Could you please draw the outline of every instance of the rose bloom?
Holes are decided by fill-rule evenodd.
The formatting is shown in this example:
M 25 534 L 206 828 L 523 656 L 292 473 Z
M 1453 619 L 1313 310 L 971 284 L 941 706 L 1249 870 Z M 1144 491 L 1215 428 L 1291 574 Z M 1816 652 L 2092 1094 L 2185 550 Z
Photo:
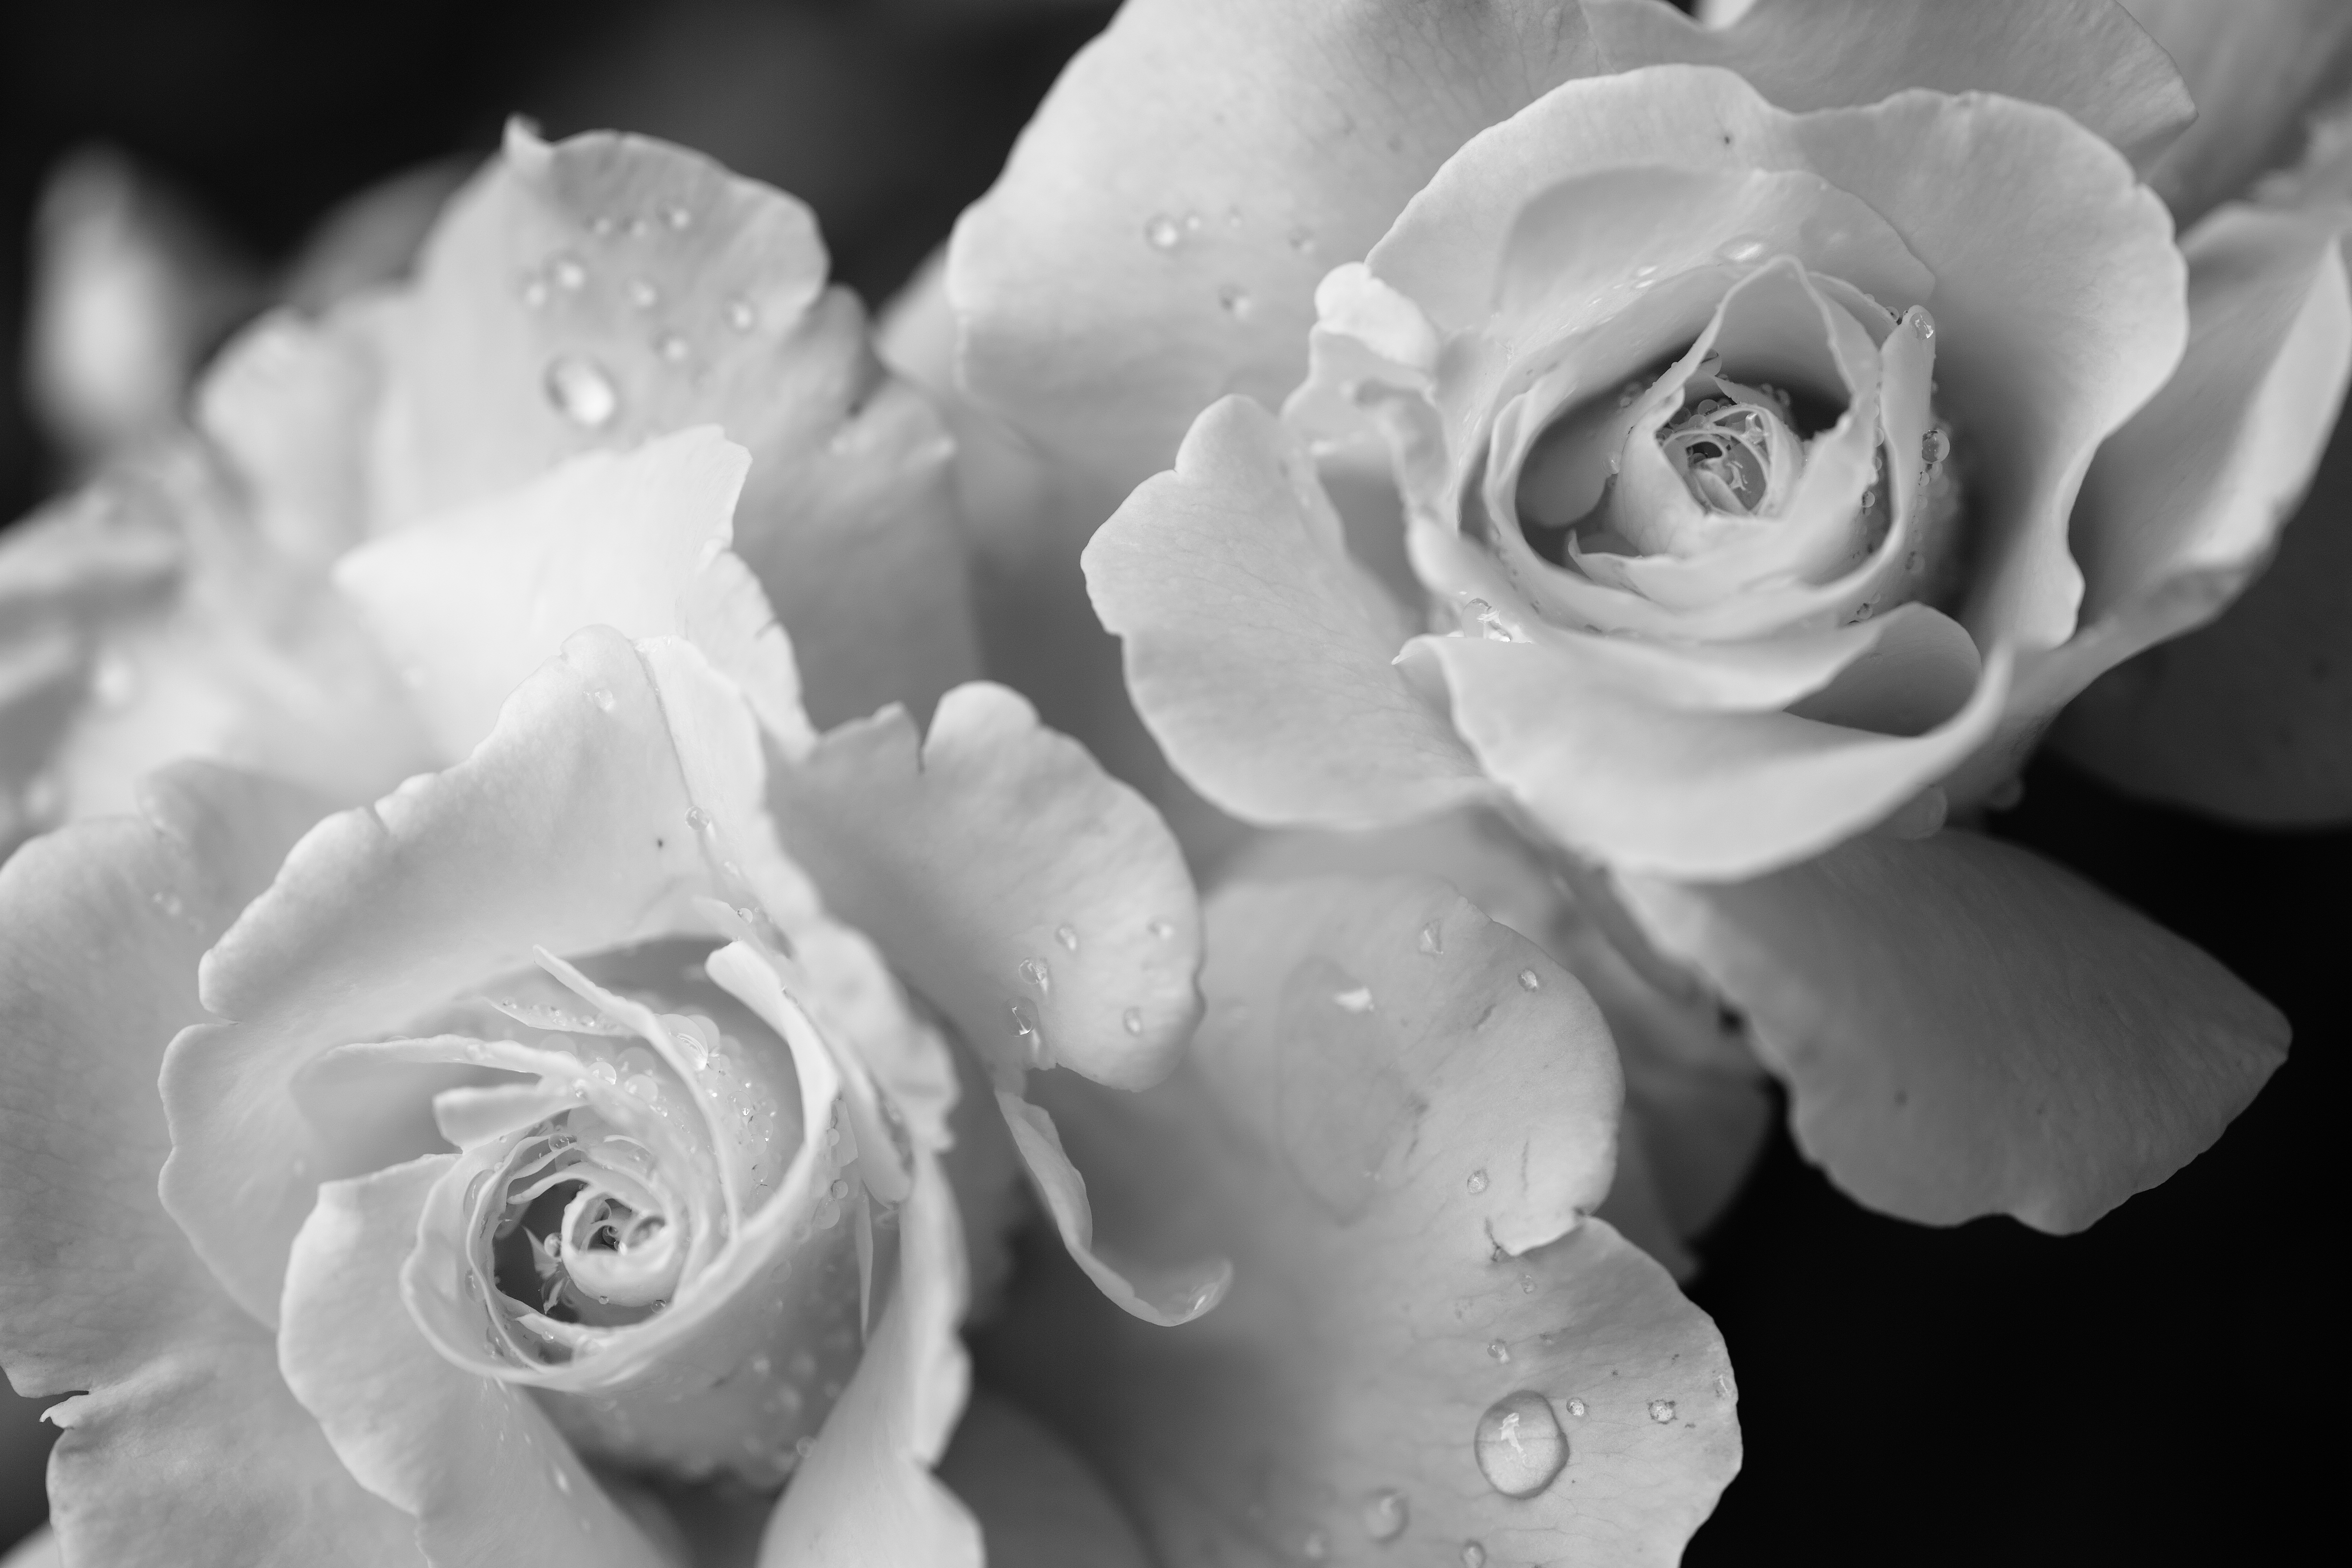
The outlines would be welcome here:
M 1241 849 L 1243 869 L 1407 863 L 1509 904 L 1614 1005 L 1620 1047 L 1655 1058 L 1654 1095 L 1629 1067 L 1659 1186 L 1726 1193 L 1759 1126 L 1759 1068 L 1786 1082 L 1800 1143 L 1864 1204 L 1937 1224 L 2003 1211 L 2047 1230 L 2078 1229 L 2210 1144 L 2284 1055 L 2284 1020 L 2206 956 L 2047 861 L 1976 832 L 2053 715 L 2102 670 L 2215 613 L 2261 564 L 2333 426 L 2352 352 L 2330 146 L 2272 202 L 2221 201 L 2184 237 L 2137 170 L 2202 180 L 2229 157 L 2177 138 L 2192 108 L 2175 65 L 2118 5 L 1760 4 L 1732 28 L 1707 29 L 1650 0 L 1436 13 L 1417 7 L 1182 6 L 1135 0 L 1058 82 L 997 186 L 961 224 L 936 296 L 906 310 L 900 362 L 966 398 L 967 494 L 1004 519 L 1007 558 L 1083 557 L 1094 607 L 1122 641 L 1133 705 L 1186 785 L 1250 824 L 1349 832 L 1307 848 Z M 2299 95 L 2248 110 L 2252 70 L 2210 72 L 2221 148 L 2292 140 Z M 2341 30 L 2266 12 L 2253 58 L 2341 48 Z M 1118 712 L 1098 689 L 1048 704 L 1109 754 L 1123 754 Z
M 1228 892 L 1201 912 L 1173 839 L 1150 807 L 1002 687 L 948 684 L 926 731 L 887 692 L 937 693 L 963 633 L 956 605 L 909 632 L 958 563 L 915 548 L 941 514 L 945 450 L 919 400 L 877 374 L 790 202 L 668 148 L 594 136 L 550 150 L 522 136 L 446 217 L 406 289 L 262 327 L 205 383 L 199 431 L 128 465 L 17 547 L 25 619 L 64 672 L 17 708 L 72 818 L 0 868 L 1 1359 L 21 1391 L 63 1398 L 50 1477 L 56 1545 L 68 1561 L 893 1564 L 1370 1558 L 1425 1546 L 1460 1561 L 1673 1560 L 1738 1464 L 1736 1392 L 1720 1338 L 1655 1262 L 1592 1215 L 1615 1179 L 1623 1079 L 1604 1019 L 1574 977 L 1429 877 L 1328 878 Z M 1047 1247 L 1008 1250 L 1024 1183 L 1055 1232 Z M 258 605 L 229 566 L 270 563 Z M 976 1313 L 982 1387 L 957 1331 Z

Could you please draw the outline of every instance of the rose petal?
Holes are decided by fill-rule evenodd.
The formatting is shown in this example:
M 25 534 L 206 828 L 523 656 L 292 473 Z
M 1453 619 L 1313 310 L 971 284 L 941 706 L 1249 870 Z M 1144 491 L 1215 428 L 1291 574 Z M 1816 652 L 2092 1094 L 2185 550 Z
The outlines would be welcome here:
M 1455 724 L 1492 774 L 1554 836 L 1577 851 L 1629 869 L 1676 877 L 1715 879 L 1750 876 L 1813 855 L 1880 819 L 1956 766 L 1989 737 L 2000 716 L 2011 677 L 2004 651 L 1990 659 L 1965 706 L 1916 738 L 1877 734 L 1782 713 L 1706 713 L 1668 709 L 1607 678 L 1604 666 L 1580 659 L 1569 643 L 1509 643 L 1430 636 L 1410 645 L 1404 662 L 1440 674 L 1452 693 Z
M 1040 1276 L 983 1344 L 988 1365 L 1097 1458 L 1161 1555 L 1174 1561 L 1361 1558 L 1366 1533 L 1414 1557 L 1452 1561 L 1474 1539 L 1499 1559 L 1671 1563 L 1738 1462 L 1731 1383 L 1719 1340 L 1658 1269 L 1599 1221 L 1579 1219 L 1608 1184 L 1619 1082 L 1604 1028 L 1570 978 L 1435 882 L 1332 880 L 1227 891 L 1211 905 L 1210 1020 L 1190 1061 L 1162 1087 L 1118 1097 L 1063 1078 L 1045 1087 L 1105 1213 L 1141 1223 L 1171 1253 L 1227 1244 L 1238 1254 L 1234 1293 L 1215 1314 L 1179 1331 L 1158 1330 L 1107 1309 L 1074 1273 Z M 1539 1401 L 1512 1431 L 1535 1439 L 1539 1411 L 1566 1429 L 1567 1466 L 1546 1490 L 1519 1465 L 1517 1500 L 1481 1478 L 1475 1439 L 1490 1403 L 1526 1389 Z
M 1087 1467 L 1047 1428 L 1003 1398 L 977 1389 L 940 1467 L 940 1478 L 978 1518 L 992 1562 L 1012 1568 L 1150 1568 L 1150 1561 L 1127 1519 Z
M 530 480 L 565 457 L 713 421 L 754 455 L 735 541 L 793 635 L 814 710 L 827 722 L 865 713 L 893 699 L 924 707 L 974 662 L 946 469 L 950 451 L 935 416 L 872 358 L 856 300 L 824 285 L 826 257 L 805 206 L 687 151 L 641 138 L 598 133 L 549 146 L 518 127 L 500 158 L 455 199 L 424 254 L 415 288 L 379 325 L 388 367 L 386 404 L 371 456 L 377 527 L 400 526 Z
M 756 584 L 726 549 L 750 455 L 709 426 L 658 437 L 626 454 L 583 452 L 515 490 L 376 540 L 337 563 L 335 582 L 358 605 L 408 685 L 446 761 L 463 757 L 489 732 L 508 695 L 582 626 L 605 624 L 634 638 L 704 632 L 713 656 L 736 655 L 750 666 L 736 670 L 746 694 L 755 694 L 781 742 L 795 749 L 810 742 L 791 653 Z
M 2042 713 L 2127 655 L 2213 615 L 2253 573 L 2261 574 L 2216 625 L 2120 664 L 2074 701 L 2056 733 L 2064 753 L 2126 791 L 2263 823 L 2326 822 L 2352 812 L 2352 776 L 2339 650 L 2347 619 L 2340 528 L 2352 443 L 2335 426 L 2352 356 L 2352 308 L 2342 247 L 2346 214 L 2328 207 L 2291 214 L 2234 205 L 2217 212 L 2189 237 L 2194 332 L 2182 369 L 2155 401 L 2103 447 L 2075 512 L 2074 537 L 2092 584 L 2084 633 L 2035 681 Z
M 947 694 L 922 741 L 902 708 L 831 731 L 802 763 L 776 768 L 769 788 L 785 848 L 815 879 L 830 910 L 877 939 L 916 988 L 951 1016 L 972 1047 L 1011 1069 L 1057 1063 L 1120 1088 L 1139 1088 L 1165 1075 L 1197 1019 L 1198 912 L 1179 847 L 1157 815 L 1130 788 L 1108 777 L 1078 744 L 1043 728 L 1026 700 L 1002 687 L 972 683 Z
M 554 1556 L 579 1568 L 667 1568 L 666 1561 L 600 1486 L 526 1391 L 453 1366 L 427 1342 L 410 1317 L 397 1281 L 401 1265 L 417 1243 L 418 1218 L 430 1187 L 455 1157 L 428 1155 L 370 1175 L 324 1184 L 289 1252 L 278 1350 L 287 1384 L 323 1429 L 343 1463 L 363 1485 L 415 1519 L 416 1543 L 432 1562 L 530 1562 Z
M 703 929 L 686 900 L 710 875 L 686 813 L 693 806 L 655 687 L 637 654 L 615 633 L 582 632 L 510 700 L 498 730 L 468 761 L 320 825 L 289 856 L 277 881 L 205 956 L 200 985 L 208 1009 L 233 1022 L 195 1026 L 172 1044 L 162 1079 L 175 1145 L 161 1183 L 165 1203 L 235 1298 L 260 1321 L 274 1321 L 285 1255 L 334 1151 L 313 1147 L 313 1133 L 291 1096 L 293 1076 L 311 1056 L 349 1040 L 372 1037 L 499 975 L 530 964 L 535 948 L 588 952 L 672 931 Z
M 1798 110 L 1867 104 L 1906 89 L 1994 93 L 2058 108 L 2137 159 L 2147 159 L 2169 143 L 2205 108 L 2200 95 L 2194 108 L 2172 61 L 2114 0 L 1976 0 L 1958 6 L 1940 0 L 1759 0 L 1731 28 L 1709 29 L 1652 0 L 1583 0 L 1596 42 L 1617 70 L 1667 62 L 1715 65 L 1736 70 L 1782 108 Z
M 1252 821 L 1370 826 L 1428 813 L 1481 792 L 1475 765 L 1443 719 L 1391 664 L 1410 627 L 1401 609 L 1346 552 L 1339 522 L 1300 446 L 1258 405 L 1235 397 L 1207 410 L 1187 437 L 1175 471 L 1143 484 L 1088 545 L 1084 560 L 1098 615 L 1126 643 L 1126 674 L 1137 706 L 1182 775 L 1221 806 Z
M 365 538 L 368 528 L 368 479 L 356 433 L 372 416 L 383 393 L 384 367 L 370 322 L 381 306 L 361 305 L 315 321 L 281 309 L 259 319 L 222 349 L 196 390 L 194 419 L 239 479 L 257 531 L 292 559 L 321 566 Z
M 914 1187 L 901 1215 L 900 1265 L 897 1288 L 869 1340 L 857 1371 L 772 1518 L 761 1543 L 761 1568 L 796 1568 L 807 1563 L 918 1563 L 943 1568 L 979 1568 L 984 1557 L 977 1521 L 929 1472 L 946 1448 L 969 1389 L 969 1363 L 957 1331 L 967 1300 L 965 1264 L 955 1202 L 932 1150 L 918 1145 Z
M 2044 1231 L 2073 1232 L 2170 1174 L 2212 1142 L 2284 1058 L 2287 1035 L 2283 1017 L 2207 955 L 2037 856 L 1970 833 L 1952 831 L 1913 842 L 1860 838 L 1816 860 L 1756 881 L 1710 888 L 1625 878 L 1622 888 L 1656 941 L 1689 961 L 1746 1014 L 1760 1055 L 1791 1087 L 1796 1136 L 1843 1188 L 1870 1206 L 1918 1222 L 1946 1224 L 2006 1212 Z
M 2329 0 L 2122 0 L 2123 5 L 2172 59 L 2195 103 L 2196 120 L 2147 170 L 2148 182 L 2166 200 L 2184 232 L 2216 205 L 2242 195 L 2260 174 L 2287 160 L 2311 103 L 2344 83 L 2347 68 L 2352 65 L 2352 11 Z
M 1272 405 L 1300 379 L 1316 284 L 1333 265 L 1360 258 L 1410 196 L 1464 140 L 1559 81 L 1598 68 L 1579 8 L 1519 1 L 1470 12 L 1396 3 L 1304 9 L 1239 0 L 1150 0 L 1124 6 L 1108 29 L 1068 66 L 1024 133 L 997 185 L 960 222 L 949 261 L 948 291 L 962 325 L 961 370 L 969 390 L 1063 461 L 1129 488 L 1169 463 L 1192 416 L 1223 395 L 1238 391 Z
M 84 1560 L 115 1563 L 414 1563 L 407 1522 L 354 1485 L 277 1376 L 268 1338 L 225 1297 L 155 1197 L 155 1176 L 170 1142 L 152 1085 L 172 1032 L 202 1016 L 194 984 L 197 956 L 271 875 L 286 847 L 322 808 L 297 790 L 204 764 L 185 764 L 149 781 L 142 820 L 90 821 L 25 847 L 0 871 L 0 920 L 10 933 L 0 965 L 0 1352 L 18 1389 L 54 1395 L 87 1389 L 54 1413 L 67 1432 L 51 1457 L 50 1492 L 58 1535 Z

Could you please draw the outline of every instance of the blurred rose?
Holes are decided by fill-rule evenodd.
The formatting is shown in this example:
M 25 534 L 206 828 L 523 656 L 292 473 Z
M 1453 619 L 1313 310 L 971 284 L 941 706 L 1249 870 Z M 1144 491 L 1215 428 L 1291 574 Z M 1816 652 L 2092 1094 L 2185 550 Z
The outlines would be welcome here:
M 1942 823 L 2002 798 L 2041 728 L 2100 669 L 2186 625 L 2244 580 L 2246 552 L 2308 479 L 2352 354 L 2327 205 L 2250 222 L 2185 260 L 2135 166 L 2161 155 L 2190 107 L 2172 64 L 2116 5 L 1947 6 L 1781 0 L 1710 31 L 1649 0 L 1433 15 L 1415 7 L 1176 6 L 1139 0 L 1066 72 L 995 189 L 960 225 L 940 299 L 977 455 L 963 482 L 1017 555 L 1065 552 L 1147 474 L 1086 551 L 1088 583 L 1144 721 L 1188 784 L 1249 822 L 1379 829 L 1469 806 L 1504 814 L 1535 871 L 1660 999 L 1728 1006 L 1762 1064 L 1789 1083 L 1799 1140 L 1864 1202 L 1925 1221 L 2005 1211 L 2047 1229 L 2076 1229 L 2203 1149 L 2283 1057 L 2278 1015 L 2204 956 L 2040 858 Z M 908 308 L 904 362 L 923 369 L 922 308 Z M 1723 1131 L 1660 1111 L 1667 1131 L 1703 1144 Z
M 132 451 L 89 488 L 15 530 L 0 560 L 0 634 L 7 647 L 0 719 L 16 836 L 58 818 L 125 808 L 131 782 L 165 760 L 194 754 L 267 769 L 346 804 L 369 798 L 415 770 L 456 761 L 474 738 L 428 729 L 415 659 L 379 645 L 366 605 L 367 543 L 433 528 L 491 528 L 493 513 L 561 528 L 562 490 L 525 493 L 563 458 L 711 423 L 751 449 L 755 462 L 728 537 L 793 633 L 813 713 L 830 723 L 898 700 L 925 708 L 971 666 L 961 554 L 945 480 L 949 445 L 927 405 L 875 363 L 856 300 L 824 283 L 825 254 L 804 206 L 679 149 L 603 133 L 549 147 L 522 129 L 441 215 L 410 282 L 343 299 L 314 319 L 291 309 L 265 317 L 226 350 L 196 391 L 194 431 Z M 524 600 L 529 645 L 486 685 L 489 708 L 574 626 L 554 604 Z M 341 225 L 358 237 L 319 253 L 348 262 L 380 239 L 370 207 Z M 325 258 L 298 277 L 297 296 L 339 289 Z

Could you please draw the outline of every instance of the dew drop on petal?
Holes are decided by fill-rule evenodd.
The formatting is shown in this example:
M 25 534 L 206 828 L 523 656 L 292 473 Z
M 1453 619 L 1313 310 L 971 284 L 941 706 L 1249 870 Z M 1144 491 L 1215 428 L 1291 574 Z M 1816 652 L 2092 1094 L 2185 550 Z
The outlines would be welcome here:
M 674 205 L 665 209 L 663 216 L 666 222 L 673 231 L 683 231 L 690 226 L 693 220 L 691 212 L 684 206 Z
M 619 409 L 619 395 L 608 375 L 592 360 L 568 355 L 551 361 L 544 375 L 544 391 L 557 411 L 574 424 L 593 430 L 611 423 Z
M 1922 437 L 1922 458 L 1930 466 L 1943 463 L 1949 457 L 1950 442 L 1948 433 L 1939 427 L 1928 429 Z
M 526 307 L 535 310 L 544 307 L 550 297 L 549 287 L 544 279 L 535 275 L 525 276 L 520 289 L 520 296 Z
M 1485 1193 L 1490 1182 L 1487 1173 L 1483 1168 L 1472 1171 L 1466 1180 L 1465 1186 L 1468 1193 L 1474 1195 Z
M 1055 940 L 1066 952 L 1075 954 L 1079 949 L 1081 940 L 1072 925 L 1065 924 L 1058 927 L 1055 933 Z
M 1255 304 L 1248 291 L 1237 285 L 1228 284 L 1220 288 L 1217 297 L 1220 308 L 1236 321 L 1246 321 L 1255 314 Z
M 673 331 L 661 334 L 655 342 L 655 351 L 665 362 L 674 364 L 684 363 L 691 355 L 691 346 L 682 335 Z
M 1360 986 L 1335 993 L 1332 997 L 1333 1003 L 1343 1010 L 1352 1014 L 1368 1013 L 1373 1009 L 1374 1002 L 1370 987 Z
M 1291 229 L 1286 237 L 1288 246 L 1294 252 L 1304 255 L 1313 251 L 1316 241 L 1313 230 L 1306 226 L 1298 226 Z
M 585 267 L 575 258 L 568 255 L 558 255 L 548 263 L 548 274 L 556 286 L 568 292 L 576 292 L 585 286 L 588 275 Z
M 1016 970 L 1021 980 L 1043 994 L 1050 992 L 1051 984 L 1050 970 L 1043 959 L 1032 957 L 1022 960 Z
M 1491 1487 L 1505 1496 L 1518 1499 L 1535 1496 L 1549 1486 L 1569 1462 L 1570 1447 L 1546 1396 L 1534 1391 L 1521 1389 L 1490 1405 L 1477 1423 L 1475 1439 L 1475 1462 Z
M 1163 941 L 1171 939 L 1176 932 L 1173 924 L 1164 920 L 1154 920 L 1148 924 L 1147 931 L 1154 939 Z
M 1037 1033 L 1038 1026 L 1036 1015 L 1032 1005 L 1024 999 L 1015 999 L 1008 1005 L 1008 1013 L 1014 1032 L 1018 1037 L 1034 1039 Z
M 1671 1400 L 1657 1399 L 1648 1402 L 1647 1409 L 1651 1419 L 1658 1424 L 1669 1424 L 1675 1420 L 1676 1413 L 1676 1404 Z
M 1511 1359 L 1509 1349 L 1502 1340 L 1491 1340 L 1486 1347 L 1487 1355 L 1497 1363 L 1508 1363 Z
M 712 827 L 713 819 L 708 811 L 698 806 L 692 806 L 685 815 L 685 823 L 690 829 L 698 833 Z
M 729 301 L 725 308 L 725 313 L 729 325 L 738 331 L 748 333 L 756 327 L 758 321 L 757 310 L 749 300 L 739 297 Z
M 659 301 L 659 291 L 654 284 L 645 279 L 633 279 L 625 287 L 625 295 L 631 305 L 641 310 L 652 309 Z
M 1744 264 L 1757 259 L 1767 248 L 1767 242 L 1758 235 L 1738 235 L 1718 248 L 1717 255 L 1726 260 L 1737 264 Z
M 599 710 L 607 712 L 613 711 L 616 703 L 614 694 L 609 689 L 600 686 L 590 689 L 587 695 Z
M 1432 921 L 1420 930 L 1417 944 L 1420 952 L 1429 955 L 1442 954 L 1444 950 L 1442 931 L 1439 922 Z
M 1567 1403 L 1566 1407 L 1572 1417 L 1581 1418 L 1587 1414 L 1587 1407 L 1584 1401 L 1580 1398 L 1570 1398 Z
M 1139 1008 L 1129 1007 L 1122 1016 L 1122 1026 L 1127 1033 L 1133 1037 L 1140 1037 L 1145 1024 Z
M 184 904 L 176 893 L 167 890 L 158 890 L 151 895 L 151 902 L 155 908 L 168 918 L 177 920 L 184 913 Z
M 1460 1560 L 1465 1568 L 1484 1568 L 1487 1559 L 1486 1551 L 1481 1543 L 1474 1540 L 1465 1542 L 1460 1552 Z
M 551 1468 L 551 1479 L 559 1492 L 568 1497 L 572 1490 L 572 1482 L 566 1470 L 559 1465 Z
M 1923 307 L 1915 306 L 1906 312 L 1904 323 L 1918 333 L 1923 341 L 1933 341 L 1936 334 L 1936 325 L 1932 315 Z
M 1531 969 L 1524 969 L 1519 972 L 1517 978 L 1522 988 L 1531 992 L 1539 988 L 1541 983 L 1538 975 Z
M 1328 1542 L 1321 1531 L 1309 1531 L 1301 1543 L 1301 1554 L 1309 1561 L 1321 1562 L 1328 1554 Z
M 1409 1503 L 1404 1494 L 1393 1488 L 1383 1488 L 1372 1494 L 1363 1508 L 1362 1521 L 1366 1532 L 1372 1541 L 1383 1542 L 1392 1541 L 1403 1532 L 1409 1521 Z
M 1146 222 L 1143 231 L 1146 241 L 1153 249 L 1164 252 L 1174 251 L 1183 239 L 1183 230 L 1175 219 L 1163 213 L 1152 215 Z

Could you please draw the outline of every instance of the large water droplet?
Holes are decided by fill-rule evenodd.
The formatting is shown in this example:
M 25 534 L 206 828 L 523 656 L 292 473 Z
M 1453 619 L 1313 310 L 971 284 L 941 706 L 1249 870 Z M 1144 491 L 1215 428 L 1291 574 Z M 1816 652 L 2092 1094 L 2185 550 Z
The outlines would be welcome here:
M 1531 969 L 1524 969 L 1518 973 L 1517 980 L 1522 988 L 1531 992 L 1539 988 L 1541 983 L 1538 975 Z
M 1511 1499 L 1533 1497 L 1546 1489 L 1566 1466 L 1570 1448 L 1546 1396 L 1534 1391 L 1521 1389 L 1493 1404 L 1479 1419 L 1475 1437 L 1475 1461 L 1494 1489 Z
M 1165 214 L 1154 214 L 1146 222 L 1143 231 L 1146 241 L 1154 249 L 1164 252 L 1173 251 L 1182 243 L 1183 231 L 1177 220 Z
M 1038 1029 L 1037 1016 L 1034 1008 L 1026 999 L 1014 999 L 1008 1005 L 1008 1014 L 1015 1034 L 1023 1038 L 1034 1040 Z
M 1930 467 L 1942 463 L 1948 458 L 1951 445 L 1948 433 L 1940 428 L 1930 428 L 1922 437 L 1922 458 Z
M 1669 1424 L 1675 1420 L 1676 1413 L 1676 1404 L 1671 1400 L 1657 1399 L 1650 1401 L 1647 1406 L 1648 1414 L 1653 1421 L 1661 1424 Z
M 1483 1168 L 1473 1171 L 1466 1179 L 1465 1185 L 1467 1192 L 1473 1195 L 1483 1194 L 1488 1188 L 1489 1181 L 1487 1173 Z
M 1491 1359 L 1498 1363 L 1507 1363 L 1511 1359 L 1511 1353 L 1507 1344 L 1500 1339 L 1489 1341 L 1486 1346 L 1486 1352 Z
M 1584 1401 L 1580 1398 L 1571 1398 L 1567 1402 L 1566 1408 L 1570 1415 L 1577 1418 L 1581 1418 L 1587 1414 L 1587 1407 Z
M 1055 933 L 1055 940 L 1066 952 L 1075 954 L 1079 949 L 1081 940 L 1072 925 L 1065 924 L 1058 927 Z
M 1394 1540 L 1403 1532 L 1409 1521 L 1409 1503 L 1404 1494 L 1394 1488 L 1383 1488 L 1372 1494 L 1364 1506 L 1362 1521 L 1366 1532 L 1373 1541 L 1383 1542 Z
M 1017 968 L 1018 975 L 1024 983 L 1034 988 L 1042 994 L 1050 991 L 1051 984 L 1050 971 L 1045 962 L 1040 958 L 1031 957 L 1022 960 Z
M 619 395 L 607 374 L 591 359 L 566 355 L 550 362 L 545 374 L 543 389 L 556 411 L 575 424 L 593 430 L 611 423 L 619 409 Z
M 1936 334 L 1936 325 L 1932 315 L 1923 307 L 1915 306 L 1906 312 L 1903 323 L 1916 331 L 1923 341 L 1933 341 Z

